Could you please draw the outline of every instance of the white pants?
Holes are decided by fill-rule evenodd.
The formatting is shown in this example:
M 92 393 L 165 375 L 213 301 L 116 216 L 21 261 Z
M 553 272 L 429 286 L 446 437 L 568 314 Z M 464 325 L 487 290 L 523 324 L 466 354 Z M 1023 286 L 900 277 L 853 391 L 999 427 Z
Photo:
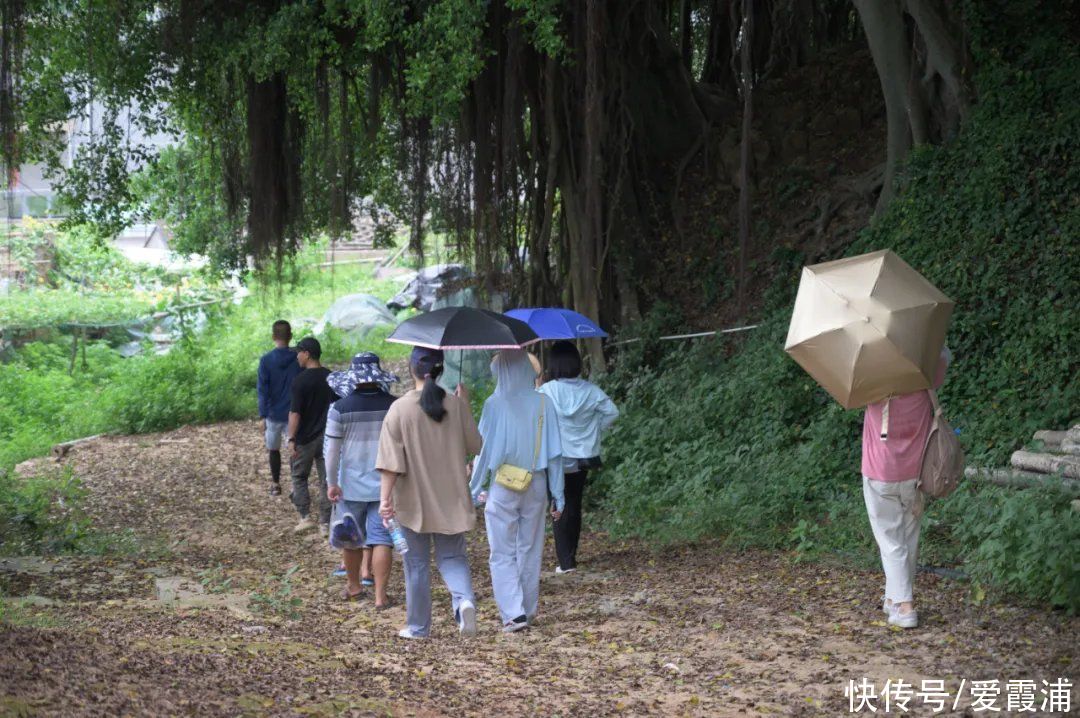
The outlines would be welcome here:
M 490 547 L 490 568 L 494 597 L 504 624 L 524 615 L 530 619 L 537 614 L 547 498 L 546 475 L 540 470 L 525 491 L 517 492 L 492 482 L 485 511 L 487 535 Z
M 913 586 L 917 565 L 918 544 L 920 530 L 921 500 L 915 479 L 898 482 L 885 482 L 863 477 L 863 493 L 873 534 L 879 548 L 882 564 L 886 579 L 885 597 L 895 603 L 913 601 Z

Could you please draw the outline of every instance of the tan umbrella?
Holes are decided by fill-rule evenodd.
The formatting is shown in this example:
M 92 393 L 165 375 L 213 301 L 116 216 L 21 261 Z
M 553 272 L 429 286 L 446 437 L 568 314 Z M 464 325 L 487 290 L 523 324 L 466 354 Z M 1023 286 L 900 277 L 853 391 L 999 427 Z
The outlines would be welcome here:
M 804 267 L 784 349 L 846 409 L 856 408 L 893 396 L 931 387 L 954 303 L 889 249 L 854 257 Z

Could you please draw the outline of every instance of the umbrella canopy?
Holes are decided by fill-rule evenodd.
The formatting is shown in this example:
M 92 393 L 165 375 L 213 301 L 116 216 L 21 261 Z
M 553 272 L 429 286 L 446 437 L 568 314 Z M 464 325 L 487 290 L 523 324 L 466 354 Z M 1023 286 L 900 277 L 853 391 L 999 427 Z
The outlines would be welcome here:
M 891 251 L 883 250 L 855 257 L 804 267 L 784 349 L 845 408 L 856 408 L 890 397 L 931 387 L 954 302 Z
M 402 322 L 386 340 L 392 342 L 443 350 L 492 349 L 520 348 L 541 341 L 536 333 L 524 322 L 486 310 L 464 307 L 448 307 L 419 315 Z
M 507 311 L 506 315 L 526 322 L 542 340 L 550 340 L 588 338 L 596 337 L 601 338 L 609 336 L 598 325 L 587 317 L 575 311 L 562 308 L 523 308 Z

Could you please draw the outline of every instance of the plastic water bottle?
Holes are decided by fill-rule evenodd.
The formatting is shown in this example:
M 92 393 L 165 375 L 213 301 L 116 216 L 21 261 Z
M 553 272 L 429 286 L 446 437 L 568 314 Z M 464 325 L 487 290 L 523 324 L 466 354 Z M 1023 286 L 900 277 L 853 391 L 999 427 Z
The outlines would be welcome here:
M 388 528 L 395 548 L 399 554 L 403 555 L 407 553 L 409 549 L 403 529 L 395 517 L 388 520 Z

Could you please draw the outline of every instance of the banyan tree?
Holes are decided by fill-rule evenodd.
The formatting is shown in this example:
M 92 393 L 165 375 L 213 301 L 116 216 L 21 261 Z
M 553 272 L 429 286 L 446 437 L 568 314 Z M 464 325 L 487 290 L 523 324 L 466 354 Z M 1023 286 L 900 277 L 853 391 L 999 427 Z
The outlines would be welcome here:
M 128 209 L 133 124 L 147 132 L 171 130 L 183 137 L 191 158 L 184 176 L 201 173 L 231 219 L 210 242 L 234 244 L 233 258 L 251 254 L 260 261 L 287 256 L 310 231 L 344 232 L 362 197 L 389 208 L 408 226 L 417 252 L 427 230 L 445 231 L 474 264 L 483 287 L 510 287 L 518 300 L 532 304 L 564 302 L 605 323 L 632 320 L 638 315 L 645 248 L 681 220 L 689 166 L 706 161 L 717 128 L 743 125 L 741 167 L 744 216 L 751 211 L 753 88 L 840 44 L 868 43 L 880 80 L 889 123 L 880 205 L 891 197 L 895 172 L 911 145 L 949 137 L 972 102 L 962 4 L 939 0 L 542 0 L 4 0 L 0 108 L 6 162 L 59 156 L 55 130 L 67 120 L 100 105 L 99 140 L 63 172 L 71 207 L 92 219 L 121 221 Z M 752 242 L 747 215 L 740 241 Z

